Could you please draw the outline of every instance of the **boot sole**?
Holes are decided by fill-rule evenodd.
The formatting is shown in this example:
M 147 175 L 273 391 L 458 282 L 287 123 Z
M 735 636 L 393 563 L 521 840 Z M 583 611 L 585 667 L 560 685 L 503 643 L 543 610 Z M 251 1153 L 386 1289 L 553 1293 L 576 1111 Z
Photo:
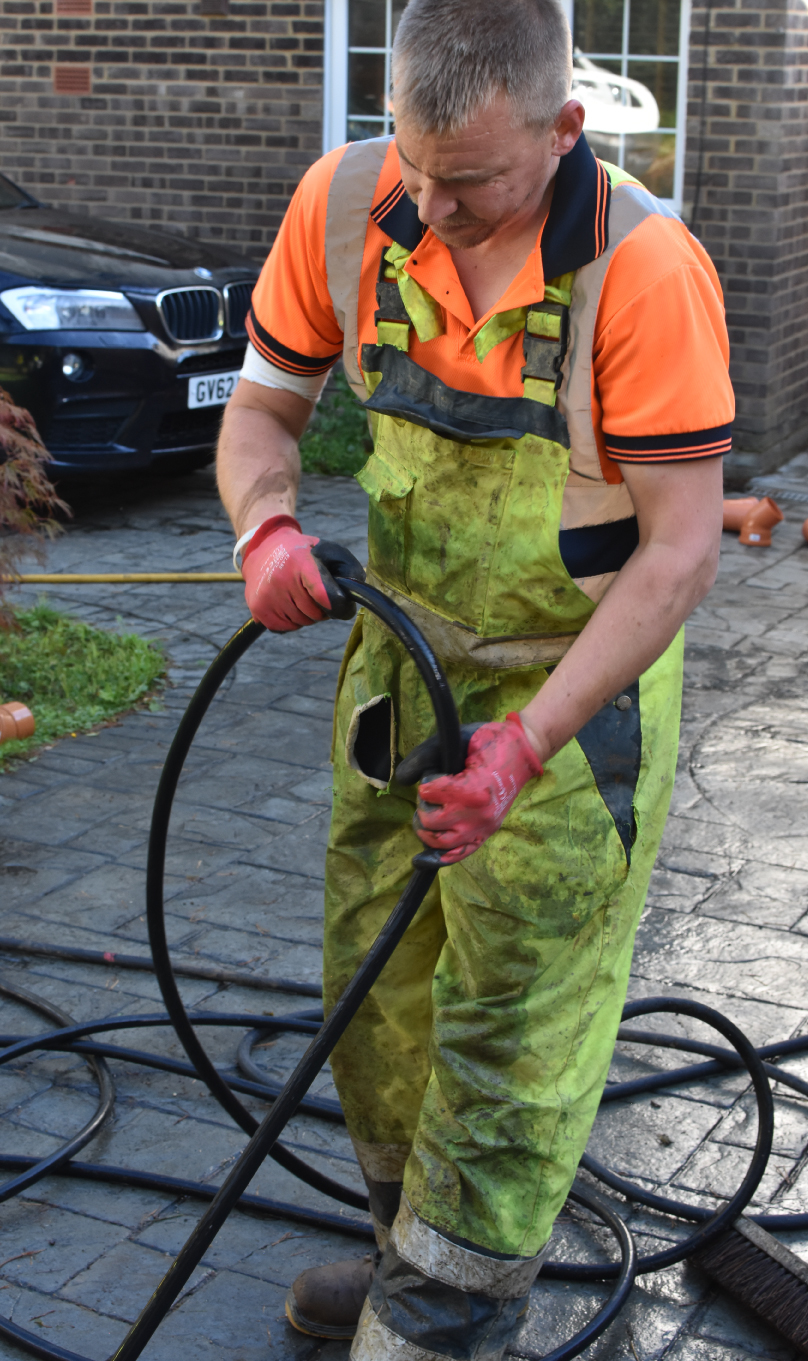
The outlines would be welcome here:
M 351 1339 L 355 1336 L 358 1324 L 339 1326 L 316 1322 L 308 1319 L 301 1315 L 297 1308 L 291 1287 L 285 1301 L 285 1311 L 288 1321 L 297 1331 L 306 1335 L 331 1339 Z

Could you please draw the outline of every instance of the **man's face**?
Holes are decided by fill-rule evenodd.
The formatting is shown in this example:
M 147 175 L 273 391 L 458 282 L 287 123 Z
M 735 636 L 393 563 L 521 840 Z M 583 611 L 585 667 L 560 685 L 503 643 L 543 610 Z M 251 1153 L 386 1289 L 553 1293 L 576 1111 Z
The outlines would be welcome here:
M 478 246 L 504 228 L 535 214 L 557 167 L 558 157 L 571 149 L 582 129 L 583 108 L 575 99 L 566 103 L 552 129 L 543 132 L 514 125 L 512 107 L 507 96 L 500 93 L 486 110 L 456 133 L 421 133 L 404 120 L 397 121 L 396 138 L 403 182 L 408 195 L 417 203 L 420 219 L 448 246 L 457 250 Z

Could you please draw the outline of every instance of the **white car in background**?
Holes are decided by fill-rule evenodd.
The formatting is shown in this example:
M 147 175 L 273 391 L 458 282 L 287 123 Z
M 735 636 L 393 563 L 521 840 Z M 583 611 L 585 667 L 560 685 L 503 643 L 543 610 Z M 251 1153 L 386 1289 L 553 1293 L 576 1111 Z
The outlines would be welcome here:
M 572 93 L 584 106 L 586 113 L 585 132 L 609 135 L 632 134 L 656 131 L 659 127 L 660 117 L 657 101 L 649 89 L 639 81 L 617 74 L 598 66 L 577 51 L 574 56 Z

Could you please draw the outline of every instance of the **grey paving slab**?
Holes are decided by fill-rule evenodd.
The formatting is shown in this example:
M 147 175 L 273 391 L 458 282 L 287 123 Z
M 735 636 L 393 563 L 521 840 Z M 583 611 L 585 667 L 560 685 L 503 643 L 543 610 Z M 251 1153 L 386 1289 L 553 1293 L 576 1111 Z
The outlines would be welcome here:
M 5 1262 L 0 1271 L 2 1279 L 49 1293 L 61 1289 L 76 1274 L 104 1255 L 127 1235 L 123 1227 L 46 1204 L 40 1204 L 19 1198 L 5 1208 L 3 1219 L 2 1238 Z
M 808 556 L 795 499 L 769 550 L 746 548 L 724 534 L 718 584 L 689 622 L 679 770 L 669 820 L 638 938 L 629 996 L 680 995 L 719 1007 L 759 1043 L 808 1032 L 808 707 L 804 683 L 808 635 Z M 181 783 L 167 851 L 167 930 L 176 956 L 315 981 L 320 977 L 323 859 L 333 776 L 328 762 L 333 691 L 349 624 L 331 622 L 282 637 L 265 636 L 246 654 L 209 710 Z M 224 584 L 207 587 L 57 588 L 45 592 L 54 603 L 105 628 L 136 631 L 163 643 L 170 675 L 160 711 L 131 714 L 92 735 L 57 742 L 0 779 L 0 930 L 9 936 L 145 954 L 145 865 L 152 798 L 176 723 L 205 667 L 246 615 L 240 590 Z M 0 1213 L 0 1308 L 47 1338 L 94 1359 L 108 1357 L 201 1212 L 193 1200 L 54 1176 L 38 1183 Z M 236 1214 L 210 1248 L 192 1289 L 148 1345 L 145 1361 L 314 1361 L 347 1361 L 347 1343 L 318 1343 L 288 1329 L 282 1297 L 294 1274 L 312 1264 L 362 1252 L 362 1243 L 284 1221 Z M 733 1191 L 748 1164 L 756 1123 L 744 1075 L 730 1072 L 603 1109 L 592 1134 L 592 1151 L 642 1184 L 708 1205 Z M 77 493 L 76 519 L 48 552 L 51 570 L 126 568 L 228 569 L 232 540 L 209 470 L 169 482 L 133 480 L 121 488 L 88 486 Z M 115 1061 L 116 1115 L 82 1156 L 221 1183 L 246 1139 L 197 1081 Z M 610 1361 L 792 1361 L 794 1351 L 687 1264 L 641 1280 L 621 1320 L 587 1354 Z M 0 1124 L 4 1148 L 44 1154 L 82 1121 L 95 1096 L 87 1066 L 74 1056 L 35 1054 L 0 1072 Z M 1 972 L 82 1019 L 163 1012 L 156 981 L 147 974 L 5 955 Z M 808 1211 L 808 1101 L 780 1087 L 774 1153 L 755 1204 L 785 1212 Z M 350 480 L 308 478 L 299 499 L 302 526 L 364 554 L 365 498 Z M 544 1353 L 592 1315 L 605 1289 L 539 1282 L 521 1335 L 524 1343 Z M 331 1176 L 359 1185 L 349 1141 L 341 1127 L 301 1116 L 285 1132 L 287 1145 Z M 308 999 L 183 980 L 181 992 L 190 1008 L 263 1015 L 311 1008 Z M 251 1189 L 291 1203 L 357 1217 L 268 1161 Z M 687 1060 L 675 1050 L 620 1044 L 611 1080 L 678 1067 Z M 681 1239 L 682 1224 L 622 1204 L 644 1253 Z M 306 1044 L 300 1037 L 282 1037 L 252 1055 L 270 1079 L 284 1081 Z M 558 1255 L 612 1251 L 604 1234 L 566 1216 L 553 1249 Z M 233 1072 L 242 1030 L 199 1028 L 214 1062 Z M 163 1026 L 109 1038 L 182 1059 L 174 1032 Z M 687 1018 L 665 1015 L 640 1021 L 643 1029 L 704 1038 L 706 1030 Z M 0 1031 L 34 1033 L 42 1023 L 27 1008 L 4 1001 Z M 805 483 L 799 459 L 782 484 L 791 493 Z M 787 1061 L 788 1070 L 808 1078 L 808 1056 Z M 788 1238 L 808 1261 L 808 1231 Z M 314 1089 L 335 1095 L 327 1069 Z M 18 598 L 33 601 L 43 592 L 21 587 Z M 0 1343 L 0 1357 L 23 1355 Z
M 61 1292 L 64 1297 L 102 1314 L 132 1322 L 138 1314 L 137 1297 L 147 1298 L 159 1283 L 171 1263 L 171 1257 L 131 1242 L 117 1244 L 64 1285 Z M 182 1293 L 197 1289 L 208 1274 L 204 1268 L 197 1268 Z

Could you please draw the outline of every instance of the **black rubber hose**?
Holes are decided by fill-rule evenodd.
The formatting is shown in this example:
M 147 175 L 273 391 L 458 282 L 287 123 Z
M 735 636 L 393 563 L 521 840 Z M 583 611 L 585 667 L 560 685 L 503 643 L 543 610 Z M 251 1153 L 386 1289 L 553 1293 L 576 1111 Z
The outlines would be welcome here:
M 90 1142 L 101 1129 L 113 1110 L 115 1098 L 115 1087 L 108 1067 L 102 1057 L 87 1056 L 87 1063 L 98 1084 L 98 1104 L 92 1117 L 78 1132 L 47 1157 L 33 1161 L 31 1167 L 0 1187 L 0 1204 L 33 1184 L 47 1174 L 57 1170 Z M 0 994 L 25 1005 L 63 1026 L 72 1024 L 72 1018 L 52 1004 L 5 980 L 0 982 Z
M 237 1064 L 242 1073 L 252 1080 L 253 1085 L 262 1087 L 264 1095 L 269 1092 L 272 1098 L 277 1097 L 282 1089 L 279 1085 L 271 1082 L 252 1058 L 252 1050 L 255 1045 L 265 1039 L 268 1033 L 265 1028 L 252 1030 L 244 1036 L 237 1051 Z M 341 1105 L 337 1100 L 308 1095 L 300 1105 L 299 1110 L 335 1122 L 344 1124 L 345 1120 Z M 232 1079 L 227 1079 L 234 1086 Z
M 306 1092 L 367 995 L 407 929 L 432 883 L 437 871 L 416 869 L 381 932 L 286 1084 L 283 1090 L 238 1161 L 211 1205 L 202 1217 L 114 1356 L 116 1361 L 135 1361 L 186 1284 L 199 1262 L 293 1115 Z
M 151 1190 L 177 1197 L 185 1197 L 211 1203 L 220 1188 L 214 1185 L 143 1170 L 119 1167 L 111 1164 L 94 1164 L 70 1161 L 59 1168 L 58 1176 L 132 1188 Z M 274 1218 L 287 1219 L 304 1226 L 329 1231 L 336 1231 L 375 1244 L 375 1234 L 371 1223 L 323 1210 L 314 1210 L 248 1193 L 240 1198 L 236 1207 L 241 1211 Z M 24 1170 L 38 1165 L 38 1159 L 21 1155 L 0 1154 L 0 1166 L 13 1170 Z
M 67 1175 L 96 1175 L 100 1179 L 132 1185 L 152 1185 L 211 1200 L 207 1210 L 156 1293 L 114 1356 L 120 1361 L 134 1361 L 177 1296 L 230 1210 L 237 1204 L 246 1209 L 261 1199 L 241 1194 L 269 1150 L 279 1154 L 276 1141 L 291 1116 L 301 1107 L 305 1092 L 406 929 L 435 874 L 438 855 L 423 853 L 415 859 L 420 863 L 386 925 L 368 955 L 222 1187 L 215 1189 L 123 1169 L 67 1164 L 61 1169 Z M 223 649 L 197 691 L 172 745 L 158 796 L 153 827 L 155 857 L 149 859 L 149 882 L 156 895 L 158 939 L 155 966 L 173 1025 L 181 1032 L 165 989 L 176 997 L 177 1009 L 201 1060 L 210 1069 L 208 1085 L 217 1097 L 221 1088 L 226 1110 L 242 1112 L 255 1127 L 255 1120 L 228 1090 L 224 1076 L 215 1069 L 199 1043 L 177 991 L 162 925 L 162 881 L 169 816 L 176 784 L 191 741 L 223 678 L 263 629 L 251 622 Z M 723 1229 L 726 1218 L 737 1215 L 754 1192 L 767 1157 L 771 1139 L 771 1095 L 763 1068 L 751 1045 L 732 1024 L 709 1009 L 667 998 L 629 1006 L 625 1018 L 654 1010 L 682 1011 L 710 1021 L 738 1049 L 741 1064 L 750 1070 L 760 1110 L 758 1140 L 752 1163 L 735 1197 L 718 1216 L 706 1211 L 685 1216 L 704 1222 L 687 1243 L 643 1261 L 647 1270 L 677 1260 Z M 397 634 L 416 662 L 432 697 L 442 742 L 445 768 L 450 772 L 460 769 L 459 725 L 450 692 L 439 664 L 404 614 L 378 591 L 340 578 L 340 585 L 373 611 Z M 565 1263 L 545 1264 L 544 1275 L 561 1279 L 603 1279 L 617 1276 L 617 1282 L 605 1306 L 582 1332 L 542 1361 L 565 1361 L 587 1347 L 610 1323 L 631 1287 L 626 1273 L 636 1268 L 630 1234 L 613 1208 L 603 1206 L 615 1223 L 622 1250 L 621 1267 L 571 1266 Z M 0 1056 L 0 1062 L 40 1047 L 71 1048 L 80 1035 L 166 1022 L 162 1017 L 115 1018 L 88 1026 L 66 1026 L 52 1035 L 18 1042 Z M 301 1016 L 277 1018 L 194 1015 L 193 1024 L 246 1024 L 261 1035 L 286 1030 L 310 1034 L 314 1028 L 313 1018 Z M 74 1354 L 44 1343 L 34 1336 L 0 1320 L 0 1333 L 50 1361 L 85 1361 Z M 264 1200 L 262 1212 L 312 1216 L 305 1222 L 342 1228 L 359 1236 L 369 1235 L 368 1225 L 349 1224 L 339 1216 L 318 1215 Z M 716 1055 L 717 1063 L 695 1067 L 725 1069 L 738 1061 L 715 1046 L 693 1050 Z M 772 1053 L 797 1052 L 807 1046 L 804 1039 L 773 1048 Z M 13 1165 L 31 1172 L 33 1160 L 0 1159 L 0 1165 Z M 312 1170 L 293 1158 L 294 1170 L 311 1184 Z M 670 1085 L 671 1075 L 663 1074 L 645 1080 L 656 1085 Z M 346 1189 L 320 1178 L 342 1200 Z M 633 1187 L 602 1168 L 607 1181 Z M 208 1080 L 191 1053 L 194 1072 Z M 645 1036 L 627 1034 L 626 1039 L 644 1042 Z M 253 1085 L 267 1096 L 266 1081 Z M 127 1051 L 141 1059 L 148 1058 L 139 1051 Z M 792 1225 L 799 1217 L 783 1217 Z M 309 996 L 314 985 L 304 985 Z
M 280 1161 L 277 1140 L 395 949 L 424 899 L 437 873 L 439 856 L 433 864 L 417 866 L 384 927 L 225 1182 L 115 1354 L 115 1361 L 135 1361 L 176 1299 L 233 1208 L 269 1153 Z M 155 971 L 171 1020 L 195 1068 L 225 1109 L 245 1128 L 244 1115 L 255 1123 L 228 1088 L 199 1042 L 181 1000 L 172 969 L 165 931 L 163 892 L 166 842 L 173 798 L 191 742 L 222 680 L 263 629 L 251 621 L 225 646 L 201 682 L 180 724 L 165 762 L 154 807 L 147 868 L 147 918 Z M 445 773 L 457 773 L 464 767 L 459 720 L 445 673 L 433 652 L 403 611 L 373 587 L 337 577 L 338 586 L 383 620 L 415 660 L 432 701 Z
M 0 936 L 0 952 L 32 957 L 57 958 L 72 962 L 112 965 L 117 969 L 143 971 L 153 973 L 153 962 L 150 957 L 129 955 L 110 951 L 100 951 L 77 947 L 19 941 L 15 938 Z M 173 964 L 174 973 L 180 977 L 233 985 L 265 991 L 275 991 L 315 998 L 320 998 L 321 990 L 318 985 L 285 978 L 276 978 L 225 967 L 185 962 Z
M 114 1059 L 192 1079 L 198 1077 L 191 1064 L 146 1051 L 95 1041 L 78 1040 L 67 1044 L 50 1043 L 41 1047 L 48 1049 Z M 222 1073 L 226 1081 L 236 1090 L 244 1094 L 268 1101 L 274 1100 L 282 1089 L 281 1085 L 268 1080 L 263 1075 L 261 1080 L 254 1081 L 240 1078 L 234 1074 Z M 299 1112 L 338 1123 L 345 1123 L 340 1104 L 330 1099 L 308 1097 L 300 1105 Z M 21 1037 L 0 1035 L 0 1045 L 15 1045 Z M 250 1031 L 250 1036 L 260 1035 L 260 1031 Z M 260 1068 L 253 1064 L 255 1071 L 260 1074 Z
M 731 1199 L 717 1212 L 709 1212 L 697 1230 L 681 1243 L 663 1251 L 638 1259 L 637 1274 L 656 1271 L 673 1264 L 698 1251 L 729 1228 L 750 1201 L 765 1172 L 772 1146 L 774 1123 L 773 1097 L 762 1063 L 750 1041 L 733 1023 L 712 1008 L 690 1000 L 658 997 L 629 1002 L 622 1013 L 625 1019 L 656 1012 L 665 1012 L 689 1015 L 717 1029 L 735 1048 L 749 1072 L 756 1096 L 758 1112 L 758 1128 L 754 1152 L 743 1181 Z M 547 1264 L 565 1273 L 557 1278 L 571 1280 L 607 1280 L 615 1274 L 616 1268 L 584 1265 Z M 606 1169 L 585 1153 L 580 1165 L 599 1178 Z M 631 1186 L 611 1175 L 601 1178 L 616 1189 Z M 631 1196 L 634 1192 L 626 1189 L 623 1193 Z M 614 1185 L 618 1179 L 622 1186 Z
M 138 1029 L 171 1022 L 170 1016 L 158 1014 L 139 1017 L 107 1018 L 103 1021 L 78 1024 L 42 1036 L 28 1037 L 13 1044 L 0 1054 L 0 1065 L 40 1048 L 55 1049 L 70 1048 L 72 1042 L 91 1034 L 113 1029 Z M 314 1189 L 354 1208 L 368 1210 L 367 1196 L 320 1173 L 283 1146 L 277 1145 L 270 1154 L 278 1163 Z M 257 1019 L 264 1028 L 271 1027 L 312 1035 L 317 1033 L 318 1026 L 314 1023 L 293 1018 L 285 1025 L 280 1018 L 261 1018 L 254 1015 L 225 1015 L 213 1013 L 194 1016 L 195 1024 L 247 1025 L 252 1028 Z M 211 1068 L 221 1083 L 226 1086 L 225 1081 L 211 1063 Z M 259 1124 L 249 1112 L 244 1112 L 256 1129 Z M 192 1076 L 198 1074 L 192 1069 Z
M 622 1219 L 611 1206 L 588 1187 L 576 1180 L 567 1198 L 585 1207 L 609 1227 L 617 1239 L 621 1255 L 620 1264 L 612 1269 L 617 1278 L 609 1297 L 590 1321 L 567 1342 L 552 1352 L 539 1354 L 522 1347 L 516 1348 L 507 1354 L 529 1361 L 569 1361 L 589 1347 L 612 1323 L 627 1301 L 637 1273 L 637 1256 L 633 1237 Z M 545 1263 L 539 1274 L 549 1278 L 553 1277 Z
M 618 1040 L 652 1045 L 661 1048 L 675 1048 L 684 1052 L 714 1055 L 718 1060 L 717 1064 L 690 1065 L 679 1070 L 679 1074 L 686 1074 L 688 1080 L 719 1072 L 723 1069 L 743 1069 L 744 1065 L 737 1054 L 714 1044 L 672 1036 L 660 1035 L 653 1031 L 638 1031 L 621 1026 L 618 1031 Z M 790 1087 L 801 1095 L 808 1096 L 808 1082 L 778 1068 L 772 1064 L 764 1062 L 763 1067 L 769 1079 Z M 778 1045 L 756 1047 L 757 1056 L 763 1060 L 768 1055 L 777 1055 L 782 1051 Z M 613 1085 L 618 1095 L 628 1094 L 632 1089 L 632 1082 Z M 667 1085 L 677 1081 L 676 1072 L 666 1072 Z M 808 1037 L 802 1037 L 796 1042 L 804 1050 L 808 1049 Z M 613 1100 L 618 1096 L 609 1096 L 602 1099 Z M 786 1052 L 798 1052 L 792 1049 Z
M 80 1037 L 111 1030 L 148 1028 L 171 1023 L 167 1014 L 152 1014 L 144 1016 L 107 1018 L 102 1021 L 75 1024 L 50 1033 L 24 1037 L 0 1036 L 0 1044 L 9 1046 L 0 1055 L 0 1064 L 39 1049 L 94 1054 L 115 1058 L 193 1078 L 197 1075 L 192 1066 L 160 1055 L 109 1044 L 87 1042 Z M 618 1037 L 636 1043 L 672 1048 L 717 1050 L 722 1056 L 721 1062 L 675 1069 L 606 1087 L 602 1104 L 622 1097 L 656 1091 L 702 1074 L 706 1067 L 710 1075 L 731 1069 L 747 1071 L 737 1054 L 682 1037 L 651 1031 L 626 1031 Z M 586 1153 L 583 1165 L 590 1173 L 627 1198 L 673 1216 L 696 1222 L 706 1221 L 716 1212 L 653 1193 L 616 1174 Z M 249 1013 L 215 1013 L 192 1013 L 193 1024 L 206 1026 L 253 1027 L 257 1020 L 260 1028 L 251 1028 L 241 1044 L 272 1029 L 274 1033 L 314 1034 L 319 1026 L 309 1018 L 319 1013 L 292 1013 L 284 1017 L 259 1017 Z M 746 1216 L 769 1231 L 808 1230 L 808 1213 L 781 1215 L 761 1214 Z M 306 1098 L 298 1111 L 345 1123 L 339 1104 L 323 1098 Z M 232 1075 L 225 1079 L 246 1094 L 273 1100 L 281 1089 L 274 1084 L 245 1082 Z M 755 1052 L 794 1054 L 808 1049 L 808 1036 L 767 1045 Z
M 196 1034 L 184 1006 L 175 980 L 165 929 L 163 893 L 166 847 L 173 800 L 190 746 L 209 707 L 226 676 L 254 642 L 265 632 L 264 627 L 251 619 L 227 642 L 206 672 L 183 715 L 165 761 L 153 808 L 146 877 L 147 922 L 154 969 L 174 1028 L 199 1077 L 243 1131 L 251 1137 L 259 1126 L 215 1068 Z M 404 612 L 381 592 L 365 584 L 338 577 L 338 584 L 344 591 L 375 614 L 395 634 L 416 662 L 432 702 L 445 770 L 453 774 L 463 768 L 459 719 L 448 682 L 438 659 Z M 311 1186 L 358 1208 L 368 1209 L 367 1197 L 351 1192 L 339 1194 L 336 1183 L 313 1171 L 288 1151 L 276 1145 L 270 1156 Z M 439 856 L 419 855 L 420 866 L 438 868 Z

